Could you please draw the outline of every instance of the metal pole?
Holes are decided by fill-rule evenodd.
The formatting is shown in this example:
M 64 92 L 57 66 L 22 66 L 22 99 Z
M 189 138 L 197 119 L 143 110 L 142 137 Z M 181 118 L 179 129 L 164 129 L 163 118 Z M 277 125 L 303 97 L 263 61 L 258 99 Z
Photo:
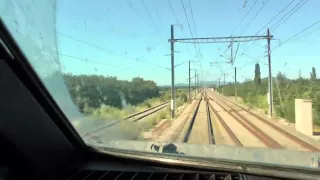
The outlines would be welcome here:
M 233 42 L 231 38 L 231 44 L 230 42 L 231 48 L 231 62 L 233 65 Z
M 195 99 L 196 97 L 196 84 L 197 86 L 196 77 L 196 69 L 195 71 L 195 76 L 194 74 L 195 84 Z
M 190 82 L 191 84 L 190 73 L 191 69 L 190 68 L 190 59 L 189 61 L 189 102 L 191 99 L 191 91 Z
M 197 93 L 199 93 L 198 89 L 199 83 L 198 77 L 198 73 L 197 73 L 195 78 L 196 80 L 196 87 Z
M 224 93 L 225 83 L 225 72 L 224 75 L 224 82 L 223 87 L 223 91 Z
M 198 93 L 200 92 L 199 88 L 200 90 L 200 84 L 201 86 L 200 81 L 200 74 L 197 74 L 197 83 Z
M 174 91 L 174 28 L 172 24 L 171 26 L 171 80 L 172 78 L 171 87 L 171 116 L 173 120 L 174 118 L 175 111 L 174 104 L 174 100 L 175 96 Z
M 237 82 L 237 78 L 236 67 L 234 68 L 235 72 L 235 98 L 237 101 L 237 86 L 236 88 Z
M 270 42 L 271 38 L 269 28 L 267 30 L 267 34 L 268 50 L 268 68 L 269 72 L 268 79 L 269 95 L 269 116 L 272 117 L 273 111 L 273 96 L 272 79 L 271 62 L 271 57 Z
M 220 77 L 219 80 L 218 91 L 219 93 L 220 83 Z

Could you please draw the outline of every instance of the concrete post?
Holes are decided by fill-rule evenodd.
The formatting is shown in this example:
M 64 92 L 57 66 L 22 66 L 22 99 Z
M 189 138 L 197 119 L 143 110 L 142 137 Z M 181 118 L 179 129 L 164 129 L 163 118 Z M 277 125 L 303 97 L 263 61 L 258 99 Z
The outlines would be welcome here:
M 295 99 L 295 126 L 296 130 L 306 135 L 311 136 L 313 135 L 313 126 L 312 107 L 312 101 L 308 99 Z

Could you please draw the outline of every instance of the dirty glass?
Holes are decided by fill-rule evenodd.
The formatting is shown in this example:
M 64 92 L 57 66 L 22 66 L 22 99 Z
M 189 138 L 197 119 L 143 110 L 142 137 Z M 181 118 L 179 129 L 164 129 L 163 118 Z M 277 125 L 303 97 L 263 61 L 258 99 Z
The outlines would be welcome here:
M 320 25 L 319 13 L 320 2 L 304 0 L 299 1 L 291 0 L 278 1 L 266 0 L 211 1 L 207 0 L 168 0 L 164 1 L 130 0 L 106 1 L 102 0 L 84 1 L 68 0 L 31 1 L 0 0 L 0 11 L 1 19 L 9 30 L 49 92 L 88 146 L 140 151 L 198 157 L 215 158 L 228 160 L 314 168 L 318 168 L 320 151 L 320 81 L 316 75 L 319 67 Z

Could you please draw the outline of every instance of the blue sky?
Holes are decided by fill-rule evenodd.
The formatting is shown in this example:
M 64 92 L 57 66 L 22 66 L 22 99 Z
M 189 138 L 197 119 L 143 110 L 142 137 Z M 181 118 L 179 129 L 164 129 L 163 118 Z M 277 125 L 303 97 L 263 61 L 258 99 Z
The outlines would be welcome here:
M 171 11 L 167 0 L 100 0 L 82 1 L 70 0 L 66 1 L 58 0 L 57 5 L 56 23 L 59 57 L 62 71 L 77 74 L 100 74 L 108 76 L 116 76 L 120 79 L 131 79 L 138 76 L 152 80 L 161 85 L 171 83 L 171 72 L 166 68 L 170 68 L 170 45 L 167 41 L 170 37 L 170 25 L 175 23 L 175 38 L 191 37 L 186 17 L 180 0 L 169 0 L 173 10 Z M 248 15 L 233 33 L 234 29 L 256 0 L 227 0 L 190 0 L 195 22 L 193 24 L 189 0 L 183 0 L 193 36 L 200 37 L 254 35 L 286 6 L 293 0 L 258 0 Z M 320 30 L 314 31 L 320 28 L 320 22 L 304 33 L 272 51 L 272 71 L 274 75 L 279 71 L 284 72 L 288 77 L 293 78 L 298 76 L 298 71 L 301 70 L 303 76 L 308 77 L 312 66 L 319 67 Z M 320 0 L 309 0 L 295 13 L 275 30 L 271 26 L 302 0 L 295 0 L 282 14 L 270 23 L 271 33 L 276 40 L 272 40 L 272 48 L 314 23 L 320 20 Z M 229 44 L 223 44 L 199 44 L 195 46 L 200 49 L 201 55 L 200 62 L 192 63 L 192 67 L 200 70 L 202 65 L 203 80 L 215 80 L 227 73 L 226 81 L 232 81 L 233 67 L 229 64 L 223 63 L 210 67 L 210 61 L 227 61 L 219 56 L 224 53 Z M 252 78 L 254 74 L 254 58 L 264 56 L 266 49 L 266 40 L 261 40 L 250 47 L 244 55 L 240 56 L 246 46 L 252 43 L 241 43 L 234 66 L 238 67 L 238 78 L 241 82 L 246 78 Z M 189 60 L 197 61 L 196 52 L 193 44 L 176 43 L 175 65 Z M 188 64 L 184 63 L 175 69 L 176 83 L 186 83 L 188 75 Z M 267 66 L 260 63 L 263 77 L 267 76 Z M 265 3 L 264 7 L 253 21 L 249 23 L 263 5 Z M 266 28 L 259 33 L 259 35 L 266 35 Z M 261 58 L 262 63 L 267 63 L 267 58 Z M 225 55 L 230 56 L 229 50 Z M 179 21 L 174 17 L 173 11 Z M 182 28 L 176 24 L 182 24 Z

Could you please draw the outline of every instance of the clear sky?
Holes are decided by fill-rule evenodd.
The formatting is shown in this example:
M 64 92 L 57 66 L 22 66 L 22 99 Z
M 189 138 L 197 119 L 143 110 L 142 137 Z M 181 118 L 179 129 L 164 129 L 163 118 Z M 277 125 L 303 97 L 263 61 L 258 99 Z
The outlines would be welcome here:
M 60 53 L 59 57 L 63 72 L 70 72 L 76 74 L 99 74 L 118 77 L 118 79 L 131 79 L 138 76 L 155 81 L 158 85 L 171 84 L 171 72 L 165 68 L 170 68 L 170 45 L 168 41 L 170 37 L 170 25 L 175 23 L 175 38 L 186 38 L 191 36 L 181 0 L 92 0 L 88 1 L 76 0 L 58 0 L 56 22 L 58 49 Z M 215 0 L 189 0 L 183 0 L 184 5 L 191 29 L 193 37 L 209 37 L 224 36 L 255 35 L 262 28 L 286 6 L 291 3 L 286 9 L 267 26 L 276 39 L 271 42 L 272 49 L 302 30 L 320 20 L 320 0 L 303 0 L 301 8 L 277 28 L 273 25 L 302 0 L 256 0 Z M 274 76 L 279 71 L 283 72 L 290 78 L 298 77 L 299 69 L 304 77 L 308 77 L 312 66 L 319 68 L 320 56 L 320 22 L 296 38 L 289 41 L 272 51 L 272 71 Z M 220 63 L 215 66 L 210 66 L 211 61 L 227 61 L 219 55 L 230 56 L 230 49 L 224 54 L 229 44 L 195 44 L 175 43 L 175 64 L 183 63 L 175 69 L 176 83 L 186 83 L 188 75 L 188 63 L 182 62 L 190 60 L 199 62 L 192 63 L 192 68 L 203 69 L 203 80 L 211 81 L 223 77 L 223 73 L 227 73 L 226 81 L 233 81 L 233 66 L 226 63 Z M 242 56 L 243 50 L 252 42 L 240 43 L 234 66 L 238 67 L 238 81 L 253 77 L 254 71 L 255 58 L 262 57 L 266 54 L 266 40 L 261 40 L 253 44 Z M 267 63 L 267 58 L 260 58 L 262 78 L 267 76 L 267 66 L 262 63 Z M 195 47 L 200 50 L 202 56 L 196 56 Z M 258 35 L 266 35 L 267 28 L 264 28 Z M 252 6 L 252 8 L 244 20 L 239 23 Z M 235 52 L 238 46 L 236 42 L 233 47 Z M 194 22 L 192 18 L 190 3 L 192 7 Z M 170 10 L 169 1 L 172 8 Z

